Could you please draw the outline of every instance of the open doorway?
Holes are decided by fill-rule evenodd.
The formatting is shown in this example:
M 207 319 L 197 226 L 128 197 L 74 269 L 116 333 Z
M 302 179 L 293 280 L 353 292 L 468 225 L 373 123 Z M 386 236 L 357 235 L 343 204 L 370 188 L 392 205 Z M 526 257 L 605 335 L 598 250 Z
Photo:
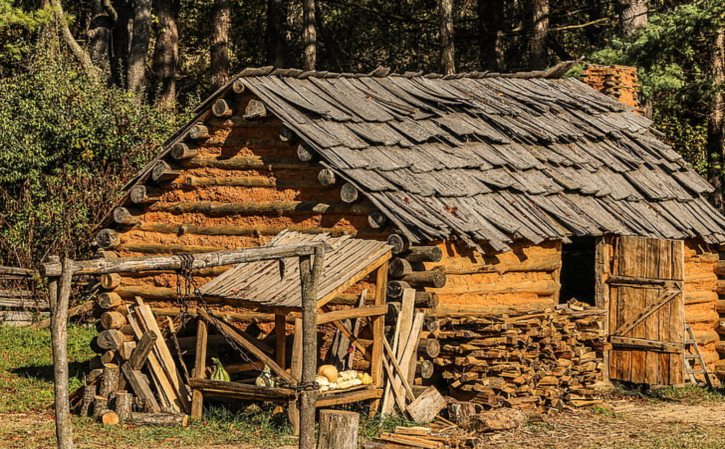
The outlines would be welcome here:
M 595 238 L 589 237 L 574 237 L 571 242 L 562 246 L 562 264 L 560 276 L 560 282 L 561 286 L 560 295 L 560 303 L 564 303 L 573 298 L 577 300 L 591 305 L 595 305 L 595 254 L 596 242 Z

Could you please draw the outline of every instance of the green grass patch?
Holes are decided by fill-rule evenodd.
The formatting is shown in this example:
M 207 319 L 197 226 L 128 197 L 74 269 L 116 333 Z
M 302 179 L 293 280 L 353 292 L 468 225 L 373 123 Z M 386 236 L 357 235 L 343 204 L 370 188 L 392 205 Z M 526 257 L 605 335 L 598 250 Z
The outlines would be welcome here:
M 50 332 L 48 329 L 32 329 L 25 327 L 0 326 L 0 413 L 13 413 L 44 410 L 51 406 L 53 401 L 53 368 Z M 87 363 L 94 355 L 90 348 L 89 343 L 97 332 L 93 327 L 70 325 L 68 329 L 68 354 L 71 391 L 82 385 L 83 374 L 87 371 Z
M 690 384 L 682 386 L 670 386 L 655 388 L 648 390 L 646 396 L 652 399 L 664 401 L 679 402 L 688 404 L 692 404 L 715 401 L 725 401 L 725 390 L 722 389 L 714 390 Z

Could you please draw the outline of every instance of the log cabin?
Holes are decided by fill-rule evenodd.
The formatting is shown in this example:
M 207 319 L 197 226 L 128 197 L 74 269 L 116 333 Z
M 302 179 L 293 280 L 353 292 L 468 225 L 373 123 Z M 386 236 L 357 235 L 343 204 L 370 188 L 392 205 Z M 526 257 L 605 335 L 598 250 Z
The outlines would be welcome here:
M 725 243 L 725 219 L 706 199 L 712 188 L 663 139 L 650 120 L 578 80 L 561 77 L 570 66 L 563 64 L 544 71 L 511 74 L 465 73 L 448 76 L 416 73 L 395 74 L 382 67 L 366 75 L 267 68 L 245 69 L 196 108 L 196 116 L 172 136 L 154 159 L 124 187 L 125 194 L 100 223 L 95 239 L 99 258 L 199 252 L 264 245 L 283 230 L 385 240 L 394 248 L 387 281 L 387 301 L 395 301 L 406 287 L 417 289 L 416 302 L 433 319 L 460 320 L 550 311 L 574 299 L 603 311 L 600 327 L 608 340 L 602 355 L 604 378 L 643 384 L 680 384 L 686 380 L 683 344 L 688 323 L 710 371 L 723 372 L 721 335 L 725 332 L 718 315 L 718 245 Z M 160 308 L 174 306 L 178 278 L 170 272 L 102 279 L 104 303 L 115 305 L 138 296 Z M 195 282 L 202 285 L 224 272 L 218 269 L 196 272 Z M 363 288 L 354 285 L 347 296 Z

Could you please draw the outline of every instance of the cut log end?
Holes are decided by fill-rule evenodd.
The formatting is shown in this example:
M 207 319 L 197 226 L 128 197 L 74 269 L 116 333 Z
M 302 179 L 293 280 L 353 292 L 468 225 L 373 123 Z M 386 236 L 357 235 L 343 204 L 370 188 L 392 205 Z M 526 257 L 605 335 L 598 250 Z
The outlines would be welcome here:
M 187 135 L 190 139 L 195 140 L 202 140 L 210 138 L 210 133 L 208 127 L 202 124 L 194 124 L 189 130 Z
M 242 79 L 238 79 L 233 82 L 232 87 L 233 92 L 237 94 L 243 94 L 246 88 Z
M 199 154 L 198 148 L 191 147 L 186 143 L 180 142 L 173 145 L 170 151 L 170 154 L 174 159 L 179 160 L 189 159 Z
M 243 118 L 248 120 L 255 119 L 259 119 L 267 117 L 267 111 L 264 103 L 258 100 L 251 99 L 245 108 L 245 112 Z
M 334 172 L 330 169 L 325 168 L 318 172 L 318 180 L 322 186 L 329 186 L 334 185 L 336 181 L 336 177 Z
M 294 134 L 292 130 L 285 126 L 282 126 L 280 130 L 279 135 L 279 139 L 284 142 L 291 142 L 294 138 Z
M 353 203 L 357 201 L 360 197 L 360 193 L 358 189 L 352 184 L 348 182 L 342 185 L 340 193 L 341 200 L 346 203 Z
M 120 424 L 120 419 L 117 413 L 109 410 L 101 415 L 100 420 L 103 426 L 112 426 Z
M 395 233 L 388 236 L 387 242 L 392 248 L 393 254 L 400 254 L 406 252 L 410 248 L 410 243 L 409 239 L 401 234 Z
M 314 160 L 314 154 L 303 145 L 301 144 L 300 144 L 296 146 L 295 152 L 297 157 L 300 161 L 305 162 L 309 162 Z
M 168 163 L 164 161 L 158 161 L 154 167 L 153 167 L 151 176 L 154 181 L 159 182 L 164 181 L 175 178 L 180 174 L 180 171 L 172 169 Z
M 231 116 L 233 112 L 228 102 L 224 99 L 217 99 L 212 106 L 212 113 L 217 117 L 222 118 Z
M 102 229 L 96 234 L 95 239 L 97 245 L 101 248 L 106 249 L 115 247 L 120 244 L 120 238 L 118 234 L 115 230 L 109 229 Z
M 387 216 L 385 216 L 382 212 L 378 211 L 372 211 L 368 216 L 368 222 L 369 226 L 373 229 L 383 229 L 387 226 L 388 222 Z
M 139 219 L 130 212 L 127 208 L 123 207 L 117 207 L 113 210 L 113 214 L 112 214 L 114 222 L 120 225 L 131 226 L 135 225 L 139 223 Z

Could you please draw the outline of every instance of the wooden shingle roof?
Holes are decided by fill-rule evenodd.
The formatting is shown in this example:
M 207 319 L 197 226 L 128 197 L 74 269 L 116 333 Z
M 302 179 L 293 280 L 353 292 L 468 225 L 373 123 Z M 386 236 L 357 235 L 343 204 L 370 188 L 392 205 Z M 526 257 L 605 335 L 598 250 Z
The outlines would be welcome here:
M 297 258 L 285 258 L 280 261 L 270 260 L 237 265 L 202 286 L 200 290 L 205 295 L 243 301 L 252 305 L 268 307 L 300 308 L 302 301 L 300 285 L 300 272 Z M 391 256 L 391 247 L 384 242 L 371 240 L 355 239 L 350 236 L 332 237 L 328 234 L 310 234 L 288 231 L 284 231 L 275 237 L 267 246 L 316 243 L 324 242 L 327 247 L 318 287 L 318 301 L 336 295 L 354 283 L 362 279 L 374 269 L 386 262 Z
M 484 73 L 459 74 L 445 77 L 415 73 L 391 74 L 382 68 L 369 74 L 340 74 L 266 68 L 244 70 L 199 107 L 203 112 L 238 79 L 255 95 L 339 176 L 355 185 L 413 241 L 459 238 L 474 246 L 484 240 L 497 250 L 507 250 L 511 241 L 523 239 L 534 243 L 573 236 L 615 234 L 673 239 L 700 238 L 709 243 L 725 243 L 725 219 L 704 197 L 713 189 L 651 128 L 653 122 L 575 79 L 560 79 L 562 66 L 547 71 L 508 75 Z

